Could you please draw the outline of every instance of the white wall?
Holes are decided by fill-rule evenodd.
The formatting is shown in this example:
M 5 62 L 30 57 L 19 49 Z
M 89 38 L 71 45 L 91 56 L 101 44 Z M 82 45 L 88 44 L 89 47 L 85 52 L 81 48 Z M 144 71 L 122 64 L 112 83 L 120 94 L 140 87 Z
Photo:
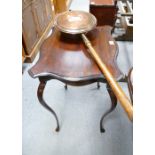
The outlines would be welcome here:
M 87 0 L 72 0 L 71 7 L 70 5 L 70 10 L 78 10 L 89 11 L 89 2 L 91 1 Z

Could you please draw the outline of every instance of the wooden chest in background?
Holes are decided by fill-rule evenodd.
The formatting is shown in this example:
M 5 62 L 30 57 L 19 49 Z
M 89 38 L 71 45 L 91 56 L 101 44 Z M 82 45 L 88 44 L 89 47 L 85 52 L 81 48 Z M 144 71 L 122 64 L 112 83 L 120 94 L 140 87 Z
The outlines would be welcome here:
M 39 46 L 44 39 L 44 38 L 47 34 L 51 28 L 53 24 L 53 12 L 51 0 L 23 0 L 22 7 L 22 42 L 25 53 L 26 60 L 29 62 L 32 62 L 38 51 Z
M 108 25 L 114 26 L 116 18 L 117 10 L 116 2 L 117 3 L 115 0 L 90 0 L 90 13 L 92 13 L 97 19 L 97 26 Z

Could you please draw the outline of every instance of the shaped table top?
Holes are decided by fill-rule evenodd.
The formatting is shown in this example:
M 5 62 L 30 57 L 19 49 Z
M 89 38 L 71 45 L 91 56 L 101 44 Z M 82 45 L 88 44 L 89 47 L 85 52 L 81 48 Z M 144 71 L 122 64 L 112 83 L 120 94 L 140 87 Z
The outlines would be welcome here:
M 40 49 L 40 55 L 39 59 L 35 65 L 29 70 L 29 73 L 33 78 L 49 76 L 49 77 L 72 78 L 70 79 L 77 81 L 75 80 L 81 78 L 94 77 L 104 77 L 96 64 L 93 59 L 89 54 L 88 50 L 83 41 L 80 35 L 72 35 L 63 33 L 56 29 L 54 29 L 53 33 L 44 41 Z M 117 65 L 116 60 L 118 52 L 118 46 L 114 39 L 112 38 L 111 33 L 112 27 L 108 26 L 103 26 L 105 27 L 97 27 L 93 30 L 86 34 L 93 46 L 116 80 L 120 79 L 122 76 L 122 74 Z

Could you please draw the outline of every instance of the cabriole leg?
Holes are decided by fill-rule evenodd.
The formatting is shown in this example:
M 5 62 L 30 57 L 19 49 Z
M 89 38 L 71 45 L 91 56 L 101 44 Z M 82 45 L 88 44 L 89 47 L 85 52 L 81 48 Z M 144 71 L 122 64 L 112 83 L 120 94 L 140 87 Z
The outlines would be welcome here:
M 47 104 L 44 100 L 43 95 L 44 89 L 46 85 L 46 81 L 41 81 L 40 79 L 40 84 L 39 84 L 37 93 L 38 97 L 38 99 L 41 105 L 53 114 L 56 120 L 57 126 L 55 130 L 55 131 L 59 131 L 60 127 L 59 128 L 59 123 L 58 118 L 56 114 L 52 108 L 47 105 Z
M 105 132 L 105 130 L 103 126 L 103 122 L 104 118 L 116 108 L 117 103 L 117 99 L 115 95 L 109 85 L 108 83 L 106 87 L 110 97 L 112 105 L 111 103 L 111 105 L 110 109 L 106 111 L 107 112 L 103 114 L 100 121 L 100 130 L 101 132 Z

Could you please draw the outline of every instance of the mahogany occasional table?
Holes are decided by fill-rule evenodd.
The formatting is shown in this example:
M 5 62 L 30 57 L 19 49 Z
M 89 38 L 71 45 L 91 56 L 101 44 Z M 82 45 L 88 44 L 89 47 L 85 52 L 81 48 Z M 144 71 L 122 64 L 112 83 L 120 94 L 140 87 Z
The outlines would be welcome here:
M 38 78 L 40 82 L 37 93 L 39 101 L 42 105 L 54 115 L 57 124 L 56 131 L 59 131 L 60 127 L 58 118 L 54 110 L 50 107 L 48 105 L 43 98 L 43 94 L 46 84 L 49 80 L 56 79 L 66 84 L 65 88 L 67 89 L 67 85 L 78 86 L 88 85 L 97 81 L 99 89 L 99 82 L 106 83 L 107 85 L 107 90 L 110 96 L 111 100 L 111 105 L 110 109 L 105 112 L 102 116 L 100 122 L 100 131 L 103 132 L 105 131 L 102 123 L 105 116 L 114 110 L 117 104 L 117 100 L 113 92 L 98 67 L 89 54 L 84 44 L 80 35 L 72 35 L 63 33 L 58 30 L 54 28 L 52 33 L 43 43 L 40 49 L 40 57 L 37 63 L 29 70 L 29 74 L 30 74 L 32 78 Z M 102 27 L 98 27 L 88 33 L 87 32 L 87 36 L 91 42 L 93 46 L 98 53 L 101 58 L 117 81 L 123 81 L 124 76 L 117 66 L 116 60 L 118 52 L 118 46 L 114 39 L 112 38 L 111 33 L 112 27 L 108 26 L 104 26 Z

